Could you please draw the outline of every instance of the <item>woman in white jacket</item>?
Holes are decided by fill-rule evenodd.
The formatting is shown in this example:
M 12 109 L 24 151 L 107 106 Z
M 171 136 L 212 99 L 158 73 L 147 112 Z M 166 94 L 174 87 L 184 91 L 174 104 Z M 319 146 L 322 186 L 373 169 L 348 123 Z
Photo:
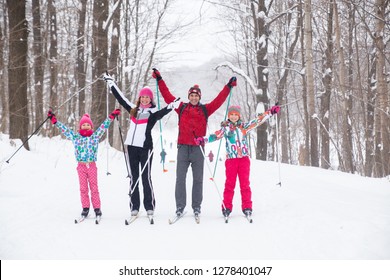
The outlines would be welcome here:
M 175 106 L 181 104 L 178 102 L 173 102 L 160 110 L 157 109 L 153 97 L 153 92 L 149 87 L 145 87 L 140 90 L 136 104 L 131 103 L 123 94 L 111 77 L 106 73 L 103 78 L 107 82 L 110 89 L 114 96 L 130 115 L 130 125 L 125 142 L 128 150 L 128 159 L 130 167 L 130 189 L 129 193 L 130 199 L 130 209 L 132 217 L 138 215 L 140 205 L 139 182 L 139 169 L 144 170 L 142 174 L 143 194 L 144 198 L 143 203 L 148 215 L 153 215 L 155 207 L 155 200 L 151 176 L 151 170 L 153 155 L 153 140 L 151 135 L 151 131 L 156 122 L 171 111 Z

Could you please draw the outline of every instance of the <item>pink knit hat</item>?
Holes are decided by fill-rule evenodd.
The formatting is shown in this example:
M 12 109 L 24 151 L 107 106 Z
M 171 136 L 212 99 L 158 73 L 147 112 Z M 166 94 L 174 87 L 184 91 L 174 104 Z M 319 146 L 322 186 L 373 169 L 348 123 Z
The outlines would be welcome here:
M 81 130 L 81 126 L 85 123 L 89 123 L 93 129 L 93 123 L 89 115 L 90 114 L 84 114 L 80 121 L 79 126 Z
M 144 96 L 148 96 L 151 100 L 152 102 L 153 100 L 153 92 L 150 87 L 146 86 L 145 87 L 141 89 L 139 93 L 139 97 Z

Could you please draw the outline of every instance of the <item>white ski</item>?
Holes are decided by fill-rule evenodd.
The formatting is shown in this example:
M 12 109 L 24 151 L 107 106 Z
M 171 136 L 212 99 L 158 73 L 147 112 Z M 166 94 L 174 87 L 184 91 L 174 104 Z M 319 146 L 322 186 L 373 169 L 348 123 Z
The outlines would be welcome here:
M 135 215 L 137 216 L 131 216 L 130 219 L 126 219 L 125 221 L 125 225 L 129 225 L 135 221 L 139 216 L 139 214 Z
M 173 219 L 169 219 L 169 224 L 173 224 L 175 223 L 180 219 L 187 213 L 185 212 L 181 213 L 180 215 L 176 215 Z

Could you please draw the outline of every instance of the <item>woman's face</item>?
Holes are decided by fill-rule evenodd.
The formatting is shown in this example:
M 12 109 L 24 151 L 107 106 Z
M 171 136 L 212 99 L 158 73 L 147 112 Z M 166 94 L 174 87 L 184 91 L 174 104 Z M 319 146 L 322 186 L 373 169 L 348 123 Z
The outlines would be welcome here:
M 151 103 L 151 100 L 149 96 L 141 96 L 140 99 L 140 103 L 143 105 L 147 105 Z

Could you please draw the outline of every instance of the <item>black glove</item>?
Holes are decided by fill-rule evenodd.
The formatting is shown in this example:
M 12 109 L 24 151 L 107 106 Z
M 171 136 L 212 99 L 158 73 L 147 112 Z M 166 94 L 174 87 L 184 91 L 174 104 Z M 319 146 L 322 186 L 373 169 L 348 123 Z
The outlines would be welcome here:
M 230 89 L 233 87 L 235 87 L 237 84 L 237 78 L 233 76 L 234 77 L 231 77 L 227 85 Z
M 152 77 L 154 78 L 158 81 L 160 81 L 162 78 L 160 72 L 155 68 L 153 68 L 153 72 Z

